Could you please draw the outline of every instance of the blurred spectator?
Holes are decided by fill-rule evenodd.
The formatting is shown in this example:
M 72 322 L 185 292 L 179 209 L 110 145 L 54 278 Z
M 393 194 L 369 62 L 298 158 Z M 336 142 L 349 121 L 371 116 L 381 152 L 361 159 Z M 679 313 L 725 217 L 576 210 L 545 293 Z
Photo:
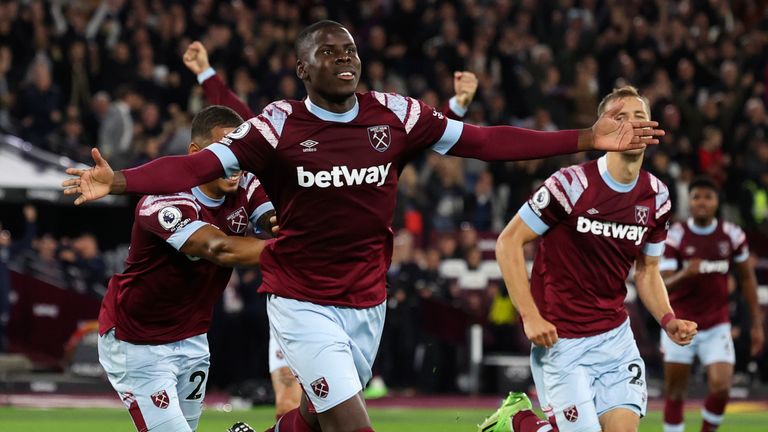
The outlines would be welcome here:
M 120 86 L 116 92 L 116 99 L 110 106 L 101 123 L 99 131 L 99 142 L 98 146 L 103 155 L 115 169 L 124 168 L 128 166 L 134 152 L 132 145 L 134 133 L 134 122 L 132 116 L 132 112 L 141 108 L 143 101 L 141 96 L 128 86 Z
M 51 68 L 48 60 L 45 56 L 41 55 L 32 63 L 27 84 L 20 93 L 17 106 L 18 115 L 21 120 L 21 128 L 22 137 L 34 144 L 47 149 L 46 137 L 56 129 L 62 119 L 63 98 L 59 86 L 52 81 Z

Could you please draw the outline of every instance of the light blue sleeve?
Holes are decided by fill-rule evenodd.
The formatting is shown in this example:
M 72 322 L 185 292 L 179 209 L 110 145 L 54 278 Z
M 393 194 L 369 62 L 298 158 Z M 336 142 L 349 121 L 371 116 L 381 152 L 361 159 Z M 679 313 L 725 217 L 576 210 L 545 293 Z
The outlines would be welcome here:
M 205 222 L 198 220 L 189 223 L 185 226 L 177 231 L 169 237 L 166 241 L 171 245 L 177 250 L 180 250 L 188 239 L 198 230 L 204 226 L 209 224 Z
M 203 148 L 206 150 L 213 152 L 219 160 L 224 170 L 227 177 L 240 170 L 239 162 L 234 154 L 228 146 L 219 143 L 215 143 Z
M 538 235 L 542 235 L 548 231 L 549 227 L 530 207 L 527 202 L 518 210 L 518 214 L 526 225 L 533 231 Z
M 460 137 L 463 130 L 464 125 L 462 122 L 451 119 L 447 119 L 446 129 L 440 139 L 432 146 L 432 150 L 440 154 L 444 155 L 456 144 Z
M 664 252 L 665 244 L 663 241 L 656 243 L 645 243 L 642 249 L 643 254 L 647 256 L 660 257 Z
M 449 106 L 451 111 L 455 114 L 460 117 L 464 117 L 467 111 L 467 108 L 461 106 L 457 101 L 457 100 L 456 96 L 453 96 L 449 101 Z
M 205 70 L 199 74 L 197 76 L 197 80 L 199 84 L 203 84 L 204 80 L 205 81 L 216 74 L 216 73 L 213 67 L 210 67 Z

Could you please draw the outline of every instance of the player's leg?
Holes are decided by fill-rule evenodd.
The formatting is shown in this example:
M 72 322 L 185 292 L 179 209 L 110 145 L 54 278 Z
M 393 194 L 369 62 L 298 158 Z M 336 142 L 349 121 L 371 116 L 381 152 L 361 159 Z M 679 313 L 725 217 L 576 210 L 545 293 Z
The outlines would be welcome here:
M 196 430 L 198 426 L 205 396 L 210 364 L 210 356 L 206 333 L 179 342 L 179 354 L 184 358 L 177 384 L 177 391 L 182 412 L 191 430 Z
M 269 348 L 269 369 L 275 397 L 275 416 L 276 420 L 284 415 L 291 410 L 299 407 L 302 397 L 302 391 L 300 386 L 292 371 L 289 368 L 284 355 L 270 331 Z
M 117 339 L 114 335 L 114 329 L 103 335 L 98 340 L 99 359 L 106 372 L 110 382 L 127 408 L 137 431 L 168 432 L 190 432 L 191 430 L 181 410 L 176 389 L 178 368 L 173 361 L 173 347 L 168 345 L 153 346 L 149 345 L 134 345 Z
M 701 432 L 715 431 L 722 422 L 729 395 L 732 380 L 735 361 L 735 352 L 731 332 L 731 327 L 729 323 L 718 325 L 706 330 L 704 337 L 699 341 L 697 353 L 701 360 L 702 364 L 706 367 L 708 384 L 708 393 L 702 409 L 702 423 Z
M 558 431 L 554 423 L 551 425 L 549 421 L 540 419 L 532 410 L 532 405 L 526 394 L 521 392 L 510 393 L 502 403 L 499 409 L 481 423 L 478 427 L 478 432 L 543 432 Z
M 645 415 L 647 404 L 647 392 L 645 366 L 638 349 L 628 320 L 617 328 L 594 337 L 601 342 L 590 351 L 583 361 L 589 365 L 594 377 L 595 404 L 600 420 L 600 424 L 604 432 L 637 432 L 640 418 Z
M 360 350 L 345 329 L 352 317 L 340 317 L 338 309 L 345 309 L 354 313 L 358 311 L 363 314 L 374 309 L 381 316 L 380 320 L 367 318 L 378 326 L 372 333 L 375 347 L 371 357 L 371 363 L 377 349 L 383 322 L 383 307 L 361 310 L 316 305 L 311 303 L 271 296 L 267 305 L 272 331 L 291 368 L 295 372 L 307 398 L 300 409 L 292 410 L 280 419 L 275 429 L 283 431 L 295 430 L 310 431 L 315 425 L 315 417 L 324 431 L 360 431 L 370 429 L 370 422 L 360 393 L 363 387 L 362 378 L 370 379 L 370 366 L 360 374 L 353 351 Z
M 664 394 L 665 402 L 663 418 L 663 432 L 684 432 L 684 402 L 686 397 L 691 367 L 696 354 L 696 347 L 699 342 L 700 332 L 689 346 L 680 346 L 674 343 L 662 329 L 660 338 L 662 351 L 664 359 Z
M 599 418 L 602 429 L 602 432 L 636 432 L 639 427 L 640 416 L 635 410 L 627 408 L 616 408 L 602 414 Z

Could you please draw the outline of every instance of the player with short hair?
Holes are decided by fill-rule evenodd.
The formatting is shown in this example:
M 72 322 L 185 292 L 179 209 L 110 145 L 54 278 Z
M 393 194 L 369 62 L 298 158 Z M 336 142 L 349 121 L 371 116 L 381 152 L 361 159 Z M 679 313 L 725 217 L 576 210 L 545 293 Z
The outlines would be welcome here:
M 674 342 L 682 345 L 689 344 L 696 331 L 696 323 L 675 318 L 659 269 L 671 206 L 667 186 L 642 168 L 644 148 L 617 153 L 609 153 L 596 160 L 562 169 L 550 176 L 523 206 L 499 236 L 496 253 L 510 296 L 520 312 L 526 336 L 532 341 L 531 368 L 540 404 L 552 424 L 562 432 L 635 431 L 646 409 L 645 367 L 635 342 L 624 303 L 626 292 L 625 281 L 634 263 L 636 286 L 640 299 Z M 526 432 L 552 430 L 552 426 L 535 415 L 525 394 L 516 392 L 509 397 L 498 411 L 481 426 L 481 430 Z M 627 86 L 615 90 L 604 98 L 598 109 L 599 117 L 609 113 L 618 121 L 646 121 L 650 119 L 649 103 L 634 87 Z M 541 236 L 541 240 L 528 283 L 523 247 Z
M 199 41 L 195 41 L 188 47 L 183 56 L 183 60 L 188 69 L 196 75 L 198 83 L 202 86 L 208 102 L 226 106 L 232 109 L 242 117 L 249 119 L 256 116 L 245 103 L 238 98 L 216 74 L 215 70 L 210 65 L 206 48 Z M 275 414 L 277 420 L 289 411 L 299 406 L 302 392 L 283 354 L 274 337 L 270 333 L 269 346 L 269 370 L 275 395 Z M 459 119 L 465 115 L 469 105 L 472 101 L 477 90 L 478 80 L 473 73 L 466 71 L 454 72 L 454 86 L 455 94 L 440 110 L 450 118 Z
M 757 285 L 754 267 L 751 261 L 746 236 L 741 227 L 717 217 L 719 203 L 718 188 L 712 180 L 702 177 L 693 180 L 689 186 L 689 204 L 691 217 L 672 226 L 667 237 L 665 255 L 660 265 L 672 305 L 679 316 L 696 321 L 700 331 L 691 345 L 683 346 L 674 345 L 662 331 L 661 346 L 664 358 L 665 393 L 664 432 L 683 432 L 683 406 L 693 359 L 697 356 L 706 370 L 709 392 L 702 408 L 702 432 L 715 431 L 722 422 L 730 390 L 735 360 L 728 304 L 728 280 L 732 266 L 736 267 L 740 287 L 750 313 L 751 321 L 751 353 L 754 357 L 762 350 L 764 342 L 763 322 L 757 295 Z
M 254 175 L 237 171 L 227 178 L 215 180 L 176 194 L 144 196 L 137 204 L 125 271 L 112 277 L 99 314 L 99 359 L 112 385 L 127 408 L 138 431 L 193 431 L 197 428 L 204 399 L 210 359 L 207 335 L 215 302 L 226 287 L 234 265 L 257 266 L 265 241 L 245 236 L 249 225 L 269 234 L 274 208 Z M 243 122 L 230 108 L 211 105 L 198 113 L 192 121 L 192 140 L 188 153 L 195 154 L 220 139 Z
M 406 163 L 428 148 L 443 154 L 491 160 L 531 159 L 592 149 L 623 150 L 659 143 L 657 137 L 664 134 L 653 121 L 615 120 L 620 104 L 607 112 L 590 129 L 553 132 L 534 131 L 507 126 L 478 127 L 453 120 L 416 99 L 378 92 L 355 93 L 362 68 L 354 40 L 348 30 L 334 21 L 320 21 L 304 29 L 296 39 L 297 75 L 304 82 L 308 96 L 304 101 L 284 100 L 271 103 L 260 114 L 202 152 L 190 156 L 161 158 L 134 169 L 114 172 L 94 149 L 95 167 L 87 171 L 67 170 L 78 177 L 64 182 L 65 194 L 79 194 L 75 205 L 113 193 L 168 193 L 207 181 L 242 168 L 258 175 L 280 214 L 281 231 L 262 256 L 263 283 L 259 291 L 269 293 L 268 308 L 271 329 L 306 394 L 299 410 L 292 410 L 279 420 L 276 431 L 307 431 L 319 427 L 334 431 L 372 431 L 361 391 L 371 376 L 371 367 L 379 345 L 386 306 L 386 272 L 391 260 L 393 235 L 390 225 L 394 214 L 398 175 Z

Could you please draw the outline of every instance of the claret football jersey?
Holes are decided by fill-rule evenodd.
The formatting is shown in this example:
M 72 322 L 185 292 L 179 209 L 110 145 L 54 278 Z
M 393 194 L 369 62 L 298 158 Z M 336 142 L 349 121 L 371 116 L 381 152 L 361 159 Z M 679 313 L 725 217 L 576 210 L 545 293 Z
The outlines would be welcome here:
M 606 156 L 597 160 L 562 169 L 550 176 L 521 208 L 519 214 L 524 222 L 535 232 L 542 236 L 531 273 L 531 288 L 534 299 L 543 317 L 555 325 L 560 337 L 572 338 L 596 335 L 617 327 L 628 318 L 624 303 L 626 292 L 625 281 L 633 264 L 641 253 L 651 256 L 660 256 L 663 252 L 671 206 L 667 187 L 654 176 L 643 170 L 633 184 L 622 184 L 612 178 L 607 169 Z

